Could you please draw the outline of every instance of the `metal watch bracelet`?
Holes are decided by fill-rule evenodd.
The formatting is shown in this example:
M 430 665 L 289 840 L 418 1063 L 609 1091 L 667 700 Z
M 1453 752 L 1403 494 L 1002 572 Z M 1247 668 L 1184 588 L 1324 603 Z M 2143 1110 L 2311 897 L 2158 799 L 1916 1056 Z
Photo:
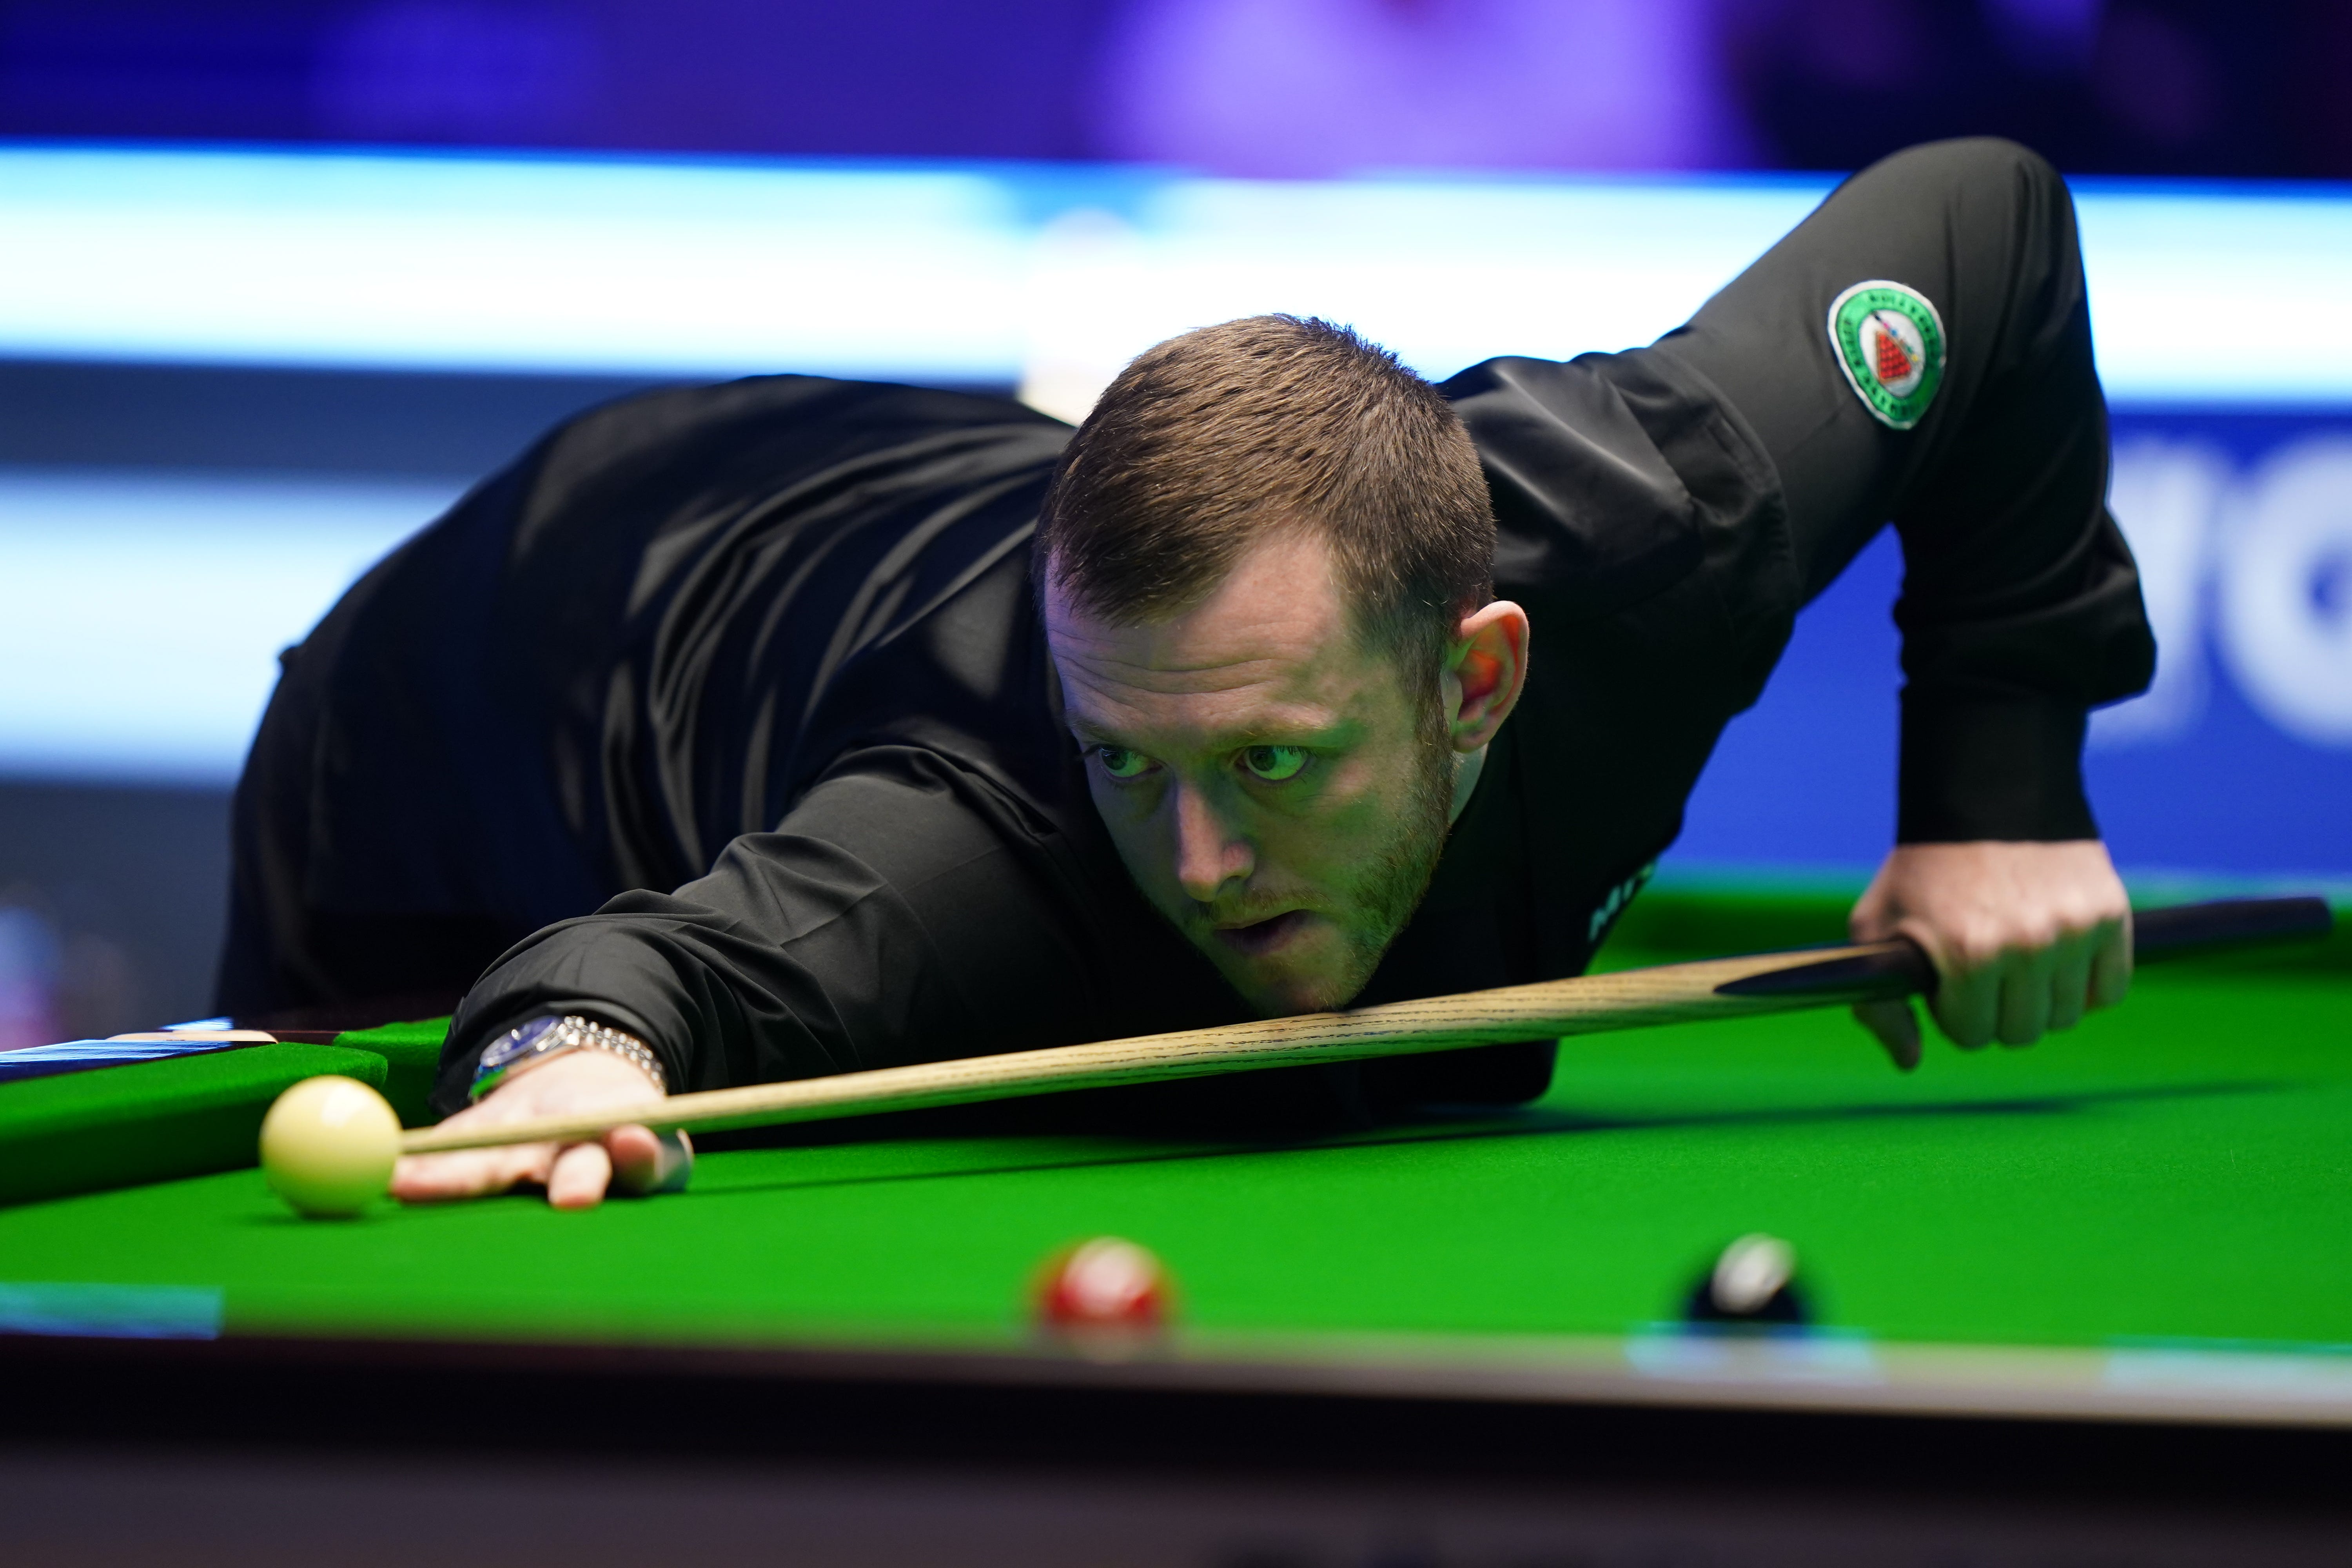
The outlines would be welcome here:
M 558 1056 L 583 1048 L 601 1050 L 625 1059 L 649 1075 L 661 1093 L 667 1094 L 667 1076 L 660 1058 L 645 1042 L 629 1034 L 576 1015 L 533 1019 L 497 1039 L 484 1050 L 468 1097 L 477 1101 L 504 1082 Z

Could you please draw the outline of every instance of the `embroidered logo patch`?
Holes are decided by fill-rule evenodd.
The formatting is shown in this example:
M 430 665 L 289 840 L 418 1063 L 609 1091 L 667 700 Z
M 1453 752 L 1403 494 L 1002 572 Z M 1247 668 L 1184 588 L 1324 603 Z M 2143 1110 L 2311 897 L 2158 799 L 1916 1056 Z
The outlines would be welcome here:
M 1906 430 L 1916 426 L 1927 409 L 1940 384 L 1945 363 L 1946 337 L 1936 308 L 1925 296 L 1899 282 L 1877 279 L 1858 283 L 1842 292 L 1830 306 L 1827 323 L 1830 338 L 1849 384 L 1875 417 L 1893 429 Z
M 1654 860 L 1643 866 L 1630 877 L 1609 891 L 1601 902 L 1590 915 L 1588 931 L 1588 947 L 1596 948 L 1617 920 L 1654 874 L 1657 863 Z

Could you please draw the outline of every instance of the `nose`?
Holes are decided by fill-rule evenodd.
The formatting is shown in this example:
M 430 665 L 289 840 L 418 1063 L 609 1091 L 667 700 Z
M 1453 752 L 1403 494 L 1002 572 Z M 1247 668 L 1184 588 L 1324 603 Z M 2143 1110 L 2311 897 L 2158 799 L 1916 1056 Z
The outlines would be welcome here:
M 1245 880 L 1255 869 L 1255 851 L 1249 841 L 1233 831 L 1202 792 L 1192 786 L 1180 784 L 1174 791 L 1176 874 L 1186 895 L 1202 903 L 1212 902 L 1227 881 Z

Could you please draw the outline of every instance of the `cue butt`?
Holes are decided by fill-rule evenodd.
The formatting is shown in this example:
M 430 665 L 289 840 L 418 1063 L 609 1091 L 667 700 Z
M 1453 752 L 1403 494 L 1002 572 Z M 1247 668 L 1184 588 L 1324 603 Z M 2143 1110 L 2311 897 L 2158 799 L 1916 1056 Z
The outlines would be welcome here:
M 2326 899 L 2314 896 L 2221 900 L 2135 911 L 2133 918 L 2133 958 L 2136 965 L 2250 945 L 2323 938 L 2332 931 L 2333 915 Z M 1925 952 L 1907 939 L 1898 939 L 1725 983 L 1720 994 L 1750 998 L 1805 998 L 1821 1006 L 1934 994 L 1937 977 Z
M 2326 899 L 2314 896 L 2228 899 L 2137 911 L 2134 918 L 2134 955 L 2136 963 L 2260 943 L 2326 938 L 2333 930 L 2333 914 Z

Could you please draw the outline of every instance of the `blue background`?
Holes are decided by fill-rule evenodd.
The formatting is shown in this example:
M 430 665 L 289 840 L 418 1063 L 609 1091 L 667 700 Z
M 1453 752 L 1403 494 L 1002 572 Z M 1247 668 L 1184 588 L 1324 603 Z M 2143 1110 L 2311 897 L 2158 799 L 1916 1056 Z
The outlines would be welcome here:
M 1117 184 L 1119 164 L 1220 175 L 1327 179 L 1402 169 L 1476 181 L 1582 173 L 1801 181 L 1940 135 L 2009 134 L 2046 153 L 2069 176 L 2139 175 L 2325 197 L 2352 169 L 2352 10 L 2338 0 L 0 0 L 0 153 L 37 143 L 828 160 L 1019 160 L 1021 190 Z M 226 900 L 230 777 L 270 671 L 269 659 L 365 561 L 560 417 L 673 373 L 644 364 L 380 363 L 0 342 L 0 1044 L 106 1033 L 205 1012 Z M 1882 541 L 1808 613 L 1763 702 L 1728 730 L 1670 868 L 1808 868 L 1849 881 L 1883 854 L 1893 827 L 1899 555 Z M 2352 750 L 2292 737 L 2237 684 L 2206 612 L 2163 655 L 2207 678 L 2185 724 L 2091 751 L 2094 805 L 2128 874 L 2352 879 Z M 2182 384 L 2153 394 L 2203 401 L 2118 408 L 2118 438 L 2201 444 L 2243 474 L 2294 442 L 2352 429 L 2352 407 L 2246 412 L 2247 389 Z M 2314 572 L 2314 620 L 2345 633 L 2351 558 Z M 2249 297 L 2246 338 L 2294 325 Z M 2227 506 L 2208 521 L 2214 558 L 2230 559 Z M 2302 300 L 2346 292 L 2326 278 L 2327 243 Z M 16 228 L 0 252 L 0 289 L 26 247 Z M 815 368 L 762 350 L 760 368 Z
M 1873 864 L 1893 839 L 1899 643 L 1890 613 L 1902 584 L 1900 546 L 1889 529 L 1807 610 L 1762 701 L 1731 725 L 1692 801 L 1686 831 L 1670 864 L 1853 868 Z M 2159 658 L 2202 665 L 2206 695 L 2192 724 L 2160 739 L 2091 742 L 2085 773 L 2103 833 L 2126 870 L 2273 879 L 2316 873 L 2335 880 L 2352 877 L 2352 752 L 2294 739 L 2254 708 L 2215 650 L 2210 614 L 2189 640 L 2161 647 Z M 2294 442 L 2352 435 L 2352 416 L 2330 411 L 2122 410 L 2115 411 L 2116 446 L 2126 455 L 2146 439 L 2200 445 L 2228 456 L 2242 475 Z M 2231 545 L 2225 515 L 2210 542 L 2217 557 Z M 2339 595 L 2317 613 L 2352 615 Z

